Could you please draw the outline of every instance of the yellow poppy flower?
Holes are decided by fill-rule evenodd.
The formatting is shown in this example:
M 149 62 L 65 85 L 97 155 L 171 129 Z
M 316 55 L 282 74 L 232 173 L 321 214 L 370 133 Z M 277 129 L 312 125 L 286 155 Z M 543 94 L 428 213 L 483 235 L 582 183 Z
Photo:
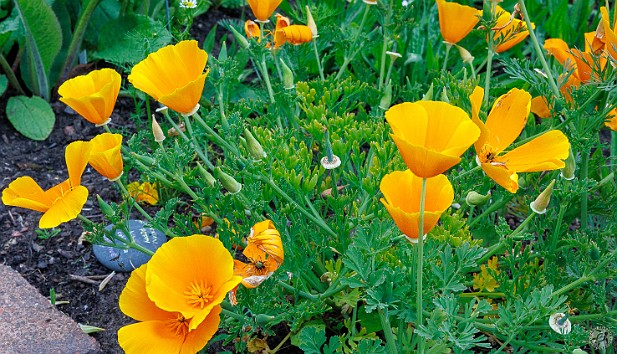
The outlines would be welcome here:
M 69 178 L 63 182 L 45 191 L 29 176 L 20 177 L 10 183 L 2 193 L 2 202 L 6 205 L 20 207 L 44 213 L 39 222 L 39 229 L 52 228 L 77 217 L 86 201 L 88 196 L 88 189 L 80 185 L 81 177 L 87 163 L 91 148 L 89 142 L 77 141 L 68 145 L 65 151 L 65 156 Z
M 87 74 L 70 79 L 64 82 L 58 89 L 60 100 L 66 104 L 88 121 L 97 125 L 103 125 L 108 123 L 116 102 L 120 88 L 121 82 L 121 76 L 115 70 L 106 68 L 99 70 L 95 70 Z
M 436 0 L 438 9 L 440 30 L 445 42 L 452 44 L 456 44 L 470 33 L 471 30 L 475 27 L 479 20 L 479 16 L 482 16 L 482 11 L 472 7 L 452 2 L 447 2 L 444 0 Z
M 232 256 L 219 240 L 212 237 L 197 234 L 191 236 L 174 238 L 162 245 L 152 257 L 148 264 L 148 270 L 146 274 L 146 289 L 148 296 L 159 308 L 169 312 L 178 312 L 186 319 L 191 319 L 188 328 L 189 332 L 196 329 L 223 300 L 227 293 L 239 284 L 242 278 L 233 274 L 233 268 L 234 264 Z
M 615 60 L 617 60 L 617 17 L 615 18 L 615 22 L 613 23 L 613 27 L 611 30 L 610 22 L 610 18 L 606 7 L 601 7 L 602 21 L 602 25 L 604 33 L 605 48 L 609 55 Z
M 264 22 L 268 22 L 270 17 L 273 13 L 275 9 L 279 6 L 282 0 L 247 0 L 248 4 L 257 20 Z
M 122 134 L 103 133 L 98 135 L 91 140 L 92 148 L 88 163 L 99 173 L 113 182 L 123 174 L 123 162 L 121 154 Z
M 128 79 L 135 87 L 148 94 L 162 104 L 177 112 L 188 115 L 196 111 L 204 86 L 208 71 L 204 72 L 208 58 L 208 54 L 198 47 L 197 40 L 186 40 L 174 45 L 164 47 L 153 53 L 132 68 Z
M 514 88 L 496 100 L 485 123 L 478 118 L 484 90 L 477 86 L 470 98 L 472 107 L 472 120 L 477 124 L 481 131 L 480 137 L 475 144 L 475 148 L 481 167 L 488 176 L 511 193 L 515 193 L 518 189 L 518 172 L 534 172 L 559 169 L 565 167 L 564 160 L 568 157 L 570 144 L 567 138 L 561 131 L 551 130 L 520 146 L 508 152 L 504 152 L 520 134 L 525 126 L 531 107 L 531 95 L 526 91 Z
M 529 34 L 525 21 L 514 18 L 511 19 L 511 14 L 503 9 L 499 6 L 497 6 L 497 20 L 495 28 L 499 28 L 494 32 L 494 39 L 498 44 L 495 50 L 499 53 L 506 51 L 525 39 Z M 535 29 L 535 24 L 532 23 L 532 29 Z M 499 39 L 503 37 L 504 40 Z
M 605 126 L 614 131 L 617 131 L 617 108 L 615 109 L 614 109 L 607 115 L 607 119 L 605 122 Z
M 284 251 L 279 231 L 275 227 L 271 220 L 265 220 L 254 225 L 251 229 L 249 236 L 247 240 L 248 244 L 247 248 L 252 245 L 256 247 L 267 254 L 271 257 L 274 258 L 279 265 L 284 261 Z
M 396 171 L 388 174 L 381 180 L 380 187 L 384 197 L 381 201 L 384 205 L 398 227 L 411 242 L 417 241 L 419 235 L 420 203 L 423 178 L 419 177 L 414 174 L 409 170 L 404 171 Z M 426 188 L 426 195 L 423 232 L 425 236 L 436 224 L 441 215 L 452 203 L 454 196 L 454 192 L 451 184 L 445 175 L 439 175 L 427 179 Z
M 444 172 L 459 162 L 461 154 L 466 151 L 468 147 L 476 141 L 480 134 L 479 130 L 463 110 L 445 102 L 427 101 L 420 101 L 413 103 L 407 102 L 393 106 L 386 112 L 385 116 L 393 131 L 392 137 L 409 169 L 416 175 L 422 177 L 434 177 Z
M 188 319 L 178 312 L 171 312 L 160 309 L 148 296 L 146 284 L 146 275 L 148 271 L 148 265 L 144 264 L 132 272 L 130 277 L 119 299 L 119 306 L 123 313 L 140 322 L 121 327 L 118 332 L 118 341 L 120 345 L 127 354 L 156 353 L 170 353 L 193 354 L 201 350 L 218 330 L 221 309 L 220 305 L 213 307 L 204 320 L 193 330 L 189 329 L 192 319 Z M 180 268 L 175 271 L 183 272 L 185 268 Z
M 258 24 L 251 20 L 247 20 L 245 23 L 244 28 L 245 33 L 248 38 L 251 38 L 256 37 L 259 41 L 261 38 L 261 31 Z
M 540 118 L 549 118 L 551 117 L 550 108 L 549 106 L 546 98 L 541 96 L 538 96 L 531 99 L 531 106 L 530 108 L 532 113 L 533 113 Z
M 157 205 L 159 198 L 156 183 L 145 182 L 141 183 L 137 182 L 132 182 L 126 187 L 130 195 L 135 201 L 140 202 L 145 202 L 151 205 Z

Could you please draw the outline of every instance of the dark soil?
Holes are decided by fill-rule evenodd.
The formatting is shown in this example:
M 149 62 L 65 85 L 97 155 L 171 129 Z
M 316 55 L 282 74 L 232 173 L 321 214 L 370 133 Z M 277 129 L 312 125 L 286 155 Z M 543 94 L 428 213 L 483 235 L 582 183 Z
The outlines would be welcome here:
M 97 262 L 92 252 L 92 245 L 80 240 L 83 230 L 80 222 L 76 220 L 60 225 L 58 235 L 44 239 L 37 234 L 40 213 L 20 208 L 3 206 L 0 202 L 0 262 L 13 268 L 45 296 L 49 296 L 51 288 L 56 292 L 56 301 L 68 301 L 68 304 L 60 304 L 58 308 L 79 323 L 103 328 L 106 330 L 93 335 L 106 353 L 123 353 L 117 342 L 117 329 L 134 321 L 120 313 L 118 305 L 118 298 L 130 274 L 122 273 L 116 274 L 102 290 L 98 291 L 98 285 L 84 282 L 84 277 L 108 275 L 112 272 Z M 66 112 L 66 106 L 60 102 L 53 103 L 56 119 L 55 128 L 47 140 L 40 142 L 29 140 L 15 131 L 4 115 L 6 102 L 11 92 L 0 98 L 0 167 L 0 191 L 16 178 L 22 176 L 31 176 L 44 190 L 68 178 L 64 157 L 65 147 L 74 140 L 88 140 L 104 131 L 76 115 Z M 82 213 L 95 222 L 103 221 L 96 199 L 97 194 L 107 201 L 120 202 L 121 198 L 116 186 L 88 167 L 82 176 L 82 184 L 89 189 L 90 195 Z M 196 19 L 190 34 L 202 44 L 205 37 L 216 22 L 224 18 L 239 18 L 243 16 L 242 9 L 231 10 L 214 8 Z M 135 127 L 129 118 L 134 109 L 132 99 L 120 99 L 112 116 L 111 129 L 117 126 L 130 129 Z M 217 33 L 217 38 L 224 34 L 219 26 Z M 78 281 L 75 276 L 82 277 Z

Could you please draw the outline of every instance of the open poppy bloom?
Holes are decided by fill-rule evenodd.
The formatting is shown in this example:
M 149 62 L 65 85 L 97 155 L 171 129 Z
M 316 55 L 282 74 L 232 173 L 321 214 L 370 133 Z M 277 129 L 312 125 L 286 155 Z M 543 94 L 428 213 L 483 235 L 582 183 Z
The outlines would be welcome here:
M 268 22 L 274 11 L 280 4 L 283 0 L 247 0 L 248 4 L 257 20 L 263 22 Z
M 134 66 L 128 79 L 135 87 L 148 94 L 162 104 L 177 112 L 186 115 L 193 114 L 198 109 L 198 105 L 204 86 L 208 71 L 204 72 L 208 58 L 208 54 L 198 47 L 197 40 L 186 40 L 174 45 L 166 46 L 151 54 L 145 59 Z
M 106 68 L 99 70 L 95 70 L 85 75 L 75 77 L 64 82 L 58 89 L 60 100 L 66 104 L 88 121 L 97 125 L 103 125 L 108 123 L 117 99 L 121 84 L 121 76 L 113 69 Z
M 271 220 L 264 220 L 264 221 L 257 223 L 252 227 L 247 241 L 249 246 L 254 246 L 263 252 L 265 252 L 270 257 L 274 258 L 279 266 L 284 260 L 284 251 L 279 231 L 275 227 Z
M 495 50 L 499 53 L 506 51 L 524 40 L 529 34 L 525 21 L 515 18 L 511 18 L 511 14 L 503 9 L 499 6 L 497 6 L 497 20 L 495 28 L 499 29 L 494 32 L 494 39 L 498 44 Z M 536 27 L 532 22 L 532 30 Z
M 478 118 L 484 90 L 477 86 L 470 97 L 472 108 L 472 118 L 481 130 L 481 134 L 475 145 L 478 160 L 485 173 L 497 183 L 512 193 L 516 193 L 518 189 L 518 172 L 534 172 L 559 169 L 565 167 L 564 160 L 568 157 L 570 144 L 567 138 L 561 131 L 551 130 L 508 152 L 504 152 L 520 134 L 525 126 L 530 111 L 531 101 L 531 95 L 526 91 L 514 88 L 496 100 L 485 123 Z
M 452 2 L 447 2 L 444 0 L 436 0 L 438 8 L 440 30 L 445 42 L 452 45 L 457 43 L 468 35 L 478 22 L 483 12 L 472 7 Z
M 388 174 L 381 180 L 380 189 L 384 196 L 381 200 L 399 229 L 403 232 L 410 242 L 416 242 L 419 236 L 420 204 L 423 178 L 417 176 L 409 170 L 404 171 L 395 171 Z M 453 188 L 445 174 L 426 179 L 426 196 L 424 218 L 423 235 L 427 234 L 436 224 L 442 213 L 452 204 L 454 196 Z
M 234 264 L 232 256 L 219 240 L 208 236 L 196 234 L 191 236 L 173 238 L 159 248 L 149 261 L 146 276 L 146 290 L 149 298 L 155 303 L 157 307 L 168 312 L 180 313 L 184 319 L 190 319 L 188 326 L 189 331 L 194 330 L 209 317 L 210 313 L 220 304 L 229 291 L 235 287 L 241 282 L 242 278 L 234 275 Z
M 118 332 L 118 342 L 127 354 L 154 353 L 170 353 L 193 354 L 201 350 L 218 330 L 221 309 L 220 305 L 213 307 L 204 320 L 192 330 L 189 329 L 192 319 L 188 319 L 178 312 L 172 312 L 161 309 L 149 298 L 146 285 L 146 275 L 148 271 L 148 264 L 145 264 L 133 271 L 119 299 L 119 306 L 123 313 L 140 322 L 121 327 Z M 184 268 L 177 268 L 178 273 L 184 272 Z
M 587 51 L 583 52 L 577 49 L 570 49 L 567 43 L 558 38 L 553 38 L 545 40 L 544 47 L 550 54 L 554 56 L 557 60 L 564 68 L 567 71 L 573 70 L 572 75 L 576 81 L 572 82 L 577 86 L 582 82 L 584 83 L 589 82 L 592 77 L 593 71 L 590 64 L 593 64 L 594 60 L 591 53 Z M 601 69 L 606 65 L 606 58 L 599 58 Z
M 470 119 L 467 113 L 461 109 L 446 102 L 430 101 L 420 101 L 412 103 L 407 102 L 393 106 L 386 112 L 385 116 L 393 131 L 392 137 L 409 169 L 417 176 L 427 178 L 439 175 L 460 162 L 460 157 L 479 137 L 480 131 Z
M 45 191 L 29 176 L 20 177 L 9 184 L 2 194 L 2 202 L 6 205 L 15 206 L 37 211 L 44 213 L 39 222 L 39 228 L 53 228 L 65 222 L 75 219 L 80 212 L 88 197 L 88 189 L 81 185 L 81 176 L 86 166 L 91 147 L 88 142 L 76 141 L 66 146 L 65 155 L 69 178 L 63 182 Z
M 90 141 L 92 148 L 88 163 L 99 173 L 111 181 L 117 180 L 123 174 L 123 162 L 121 154 L 122 134 L 103 133 L 96 136 Z

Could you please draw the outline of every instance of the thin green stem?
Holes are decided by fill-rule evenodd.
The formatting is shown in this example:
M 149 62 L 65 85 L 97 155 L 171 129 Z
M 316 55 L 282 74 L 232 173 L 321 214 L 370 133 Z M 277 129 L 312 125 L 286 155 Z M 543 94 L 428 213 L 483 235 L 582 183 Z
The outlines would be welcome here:
M 536 37 L 535 32 L 528 13 L 526 7 L 524 0 L 518 0 L 526 25 L 528 31 L 535 50 L 538 57 L 539 58 L 545 73 L 548 78 L 549 85 L 555 97 L 560 97 L 560 92 L 556 84 L 556 82 L 552 74 L 551 69 L 548 65 L 543 52 Z
M 388 83 L 387 77 L 384 81 L 384 70 L 385 70 L 387 46 L 390 38 L 387 33 L 390 25 L 391 17 L 392 19 L 393 7 L 394 1 L 388 1 L 389 6 L 384 25 L 382 26 L 384 34 L 383 37 L 382 53 L 380 65 L 379 85 L 378 88 L 381 91 L 384 85 Z M 390 68 L 392 67 L 390 64 Z
M 199 143 L 196 139 L 189 116 L 182 115 L 186 128 L 189 134 L 188 141 L 193 147 L 197 154 L 207 167 L 212 170 L 214 169 L 214 165 L 210 161 L 205 150 L 202 149 Z
M 313 38 L 312 42 L 315 55 L 321 80 L 322 82 L 325 81 L 325 77 L 323 68 L 319 55 L 318 49 L 316 43 L 317 38 Z
M 222 308 L 222 309 L 221 313 L 226 316 L 233 318 L 239 321 L 243 322 L 246 320 L 246 316 L 238 314 L 232 311 Z
M 78 50 L 81 45 L 87 26 L 94 11 L 101 1 L 102 0 L 90 0 L 80 15 L 75 29 L 73 32 L 72 38 L 67 51 L 66 59 L 60 72 L 61 76 L 60 79 L 64 78 L 67 75 L 73 64 L 77 55 Z
M 423 255 L 424 233 L 424 218 L 426 195 L 427 178 L 422 178 L 422 186 L 420 202 L 419 220 L 418 222 L 419 226 L 417 242 L 417 264 L 416 287 L 416 327 L 423 325 Z M 420 354 L 424 353 L 425 342 L 424 337 L 418 336 L 419 341 L 418 346 Z
M 613 170 L 617 170 L 617 132 L 615 131 L 611 131 L 610 155 L 610 166 L 611 164 Z
M 379 308 L 378 311 L 381 324 L 386 340 L 388 351 L 390 354 L 394 354 L 398 353 L 396 345 L 396 341 L 394 338 L 388 315 L 388 309 Z
M 121 179 L 118 179 L 114 182 L 116 182 L 128 200 L 130 200 L 132 206 L 134 206 L 138 211 L 141 215 L 149 221 L 152 221 L 152 217 L 140 206 L 130 194 L 123 182 L 122 183 Z
M 287 290 L 291 292 L 296 293 L 300 296 L 306 299 L 314 301 L 318 300 L 320 298 L 316 295 L 310 294 L 305 292 L 301 290 L 299 290 L 292 286 L 281 281 L 278 281 L 278 284 Z
M 357 48 L 355 49 L 350 56 L 345 55 L 343 65 L 340 67 L 335 80 L 338 81 L 342 76 L 346 70 L 349 64 L 353 59 L 358 52 L 359 52 L 359 48 L 355 47 L 362 47 L 360 46 L 356 46 L 356 42 L 358 38 L 360 33 L 361 33 L 367 18 L 371 5 L 366 5 L 360 25 L 357 30 L 354 34 L 354 38 L 352 39 L 350 48 Z
M 479 297 L 498 298 L 503 298 L 507 297 L 505 293 L 493 292 L 495 293 L 487 292 L 473 292 L 469 293 L 460 293 L 459 296 L 462 297 Z
M 513 198 L 514 194 L 510 194 L 507 196 L 502 198 L 493 204 L 472 221 L 469 225 L 470 228 L 481 220 L 486 216 L 492 213 L 506 205 L 509 201 Z
M 492 65 L 493 57 L 495 53 L 495 44 L 493 32 L 489 31 L 488 38 L 488 48 L 486 70 L 485 76 L 484 95 L 483 102 L 487 103 L 489 99 L 490 85 Z M 491 17 L 495 19 L 496 4 L 492 1 L 489 2 Z
M 586 230 L 588 226 L 588 189 L 584 188 L 581 195 L 581 229 Z M 581 156 L 581 180 L 585 183 L 587 182 L 589 165 L 590 153 L 589 149 L 585 148 Z
M 600 270 L 602 270 L 612 261 L 617 257 L 617 248 L 611 254 L 607 256 L 591 271 L 586 275 L 581 277 L 569 284 L 553 292 L 551 296 L 556 297 L 568 292 L 572 289 L 579 287 L 582 284 L 588 281 L 595 280 L 596 278 L 595 274 Z
M 26 94 L 22 87 L 21 86 L 10 65 L 7 61 L 5 57 L 0 52 L 0 66 L 6 75 L 9 82 L 10 82 L 11 86 L 17 90 L 20 95 L 24 95 Z
M 445 55 L 442 68 L 442 71 L 446 71 L 448 59 L 449 57 L 449 53 L 452 47 L 452 44 L 445 42 L 446 48 Z

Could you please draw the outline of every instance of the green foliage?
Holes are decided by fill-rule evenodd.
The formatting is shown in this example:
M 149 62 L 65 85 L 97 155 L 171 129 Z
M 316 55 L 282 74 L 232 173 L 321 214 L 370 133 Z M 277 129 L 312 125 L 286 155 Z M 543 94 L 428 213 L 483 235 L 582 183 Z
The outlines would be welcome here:
M 30 98 L 23 96 L 15 96 L 9 98 L 6 109 L 7 117 L 16 130 L 28 138 L 35 140 L 45 140 L 50 134 L 54 126 L 55 120 L 55 116 L 49 103 L 39 97 L 35 96 Z

